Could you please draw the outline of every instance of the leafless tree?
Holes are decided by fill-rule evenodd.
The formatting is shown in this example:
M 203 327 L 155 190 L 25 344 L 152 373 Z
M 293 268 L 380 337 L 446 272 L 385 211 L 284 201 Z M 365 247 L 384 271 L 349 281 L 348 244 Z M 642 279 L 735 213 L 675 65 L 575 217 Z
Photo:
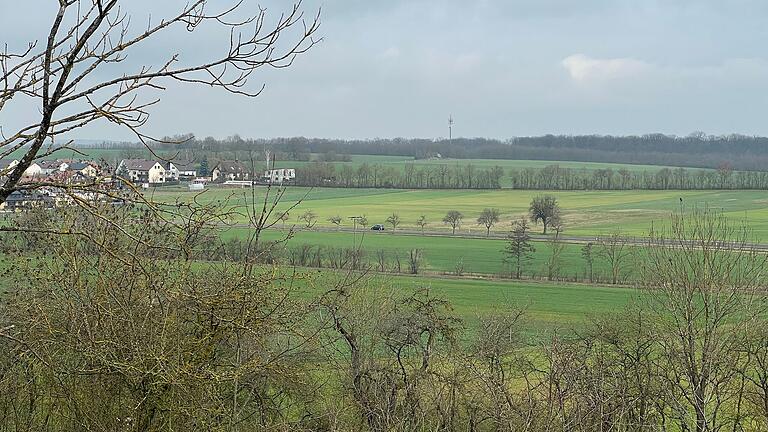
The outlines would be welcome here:
M 319 41 L 315 37 L 319 24 L 319 14 L 306 20 L 301 3 L 293 4 L 286 12 L 271 19 L 266 10 L 247 0 L 218 2 L 206 0 L 194 0 L 181 7 L 178 13 L 137 27 L 124 7 L 129 2 L 117 0 L 59 0 L 57 10 L 51 21 L 48 34 L 20 49 L 4 48 L 0 53 L 0 113 L 14 105 L 32 103 L 39 105 L 39 116 L 25 125 L 0 130 L 0 159 L 21 151 L 18 165 L 0 173 L 6 179 L 0 189 L 0 204 L 14 191 L 49 186 L 46 182 L 22 182 L 25 171 L 35 161 L 52 155 L 72 144 L 65 141 L 68 133 L 105 120 L 127 129 L 147 146 L 153 139 L 141 131 L 149 118 L 150 109 L 159 102 L 156 95 L 171 83 L 198 84 L 249 97 L 259 96 L 264 86 L 250 87 L 249 81 L 257 70 L 264 68 L 284 68 L 290 66 L 298 54 L 304 53 Z M 192 33 L 206 27 L 216 27 L 229 33 L 229 39 L 218 53 L 213 53 L 206 61 L 190 61 L 177 52 L 169 52 L 157 64 L 131 65 L 126 60 L 146 54 L 146 47 L 178 30 Z
M 591 242 L 589 242 L 581 248 L 581 255 L 584 261 L 585 265 L 585 278 L 588 278 L 589 282 L 594 282 L 594 261 L 593 248 L 594 244 Z
M 353 419 L 348 424 L 351 429 L 381 432 L 396 430 L 438 430 L 430 411 L 434 410 L 441 393 L 440 373 L 447 364 L 447 354 L 455 343 L 460 321 L 454 317 L 449 304 L 424 290 L 419 290 L 405 297 L 395 296 L 392 291 L 377 289 L 360 285 L 337 290 L 325 296 L 321 304 L 333 321 L 334 331 L 329 334 L 330 342 L 325 346 L 334 347 L 333 355 L 337 370 L 343 371 L 345 389 L 354 401 L 360 424 Z
M 449 210 L 446 214 L 442 220 L 442 222 L 452 227 L 452 234 L 455 234 L 456 229 L 460 226 L 464 216 L 462 213 L 456 210 Z
M 597 245 L 596 256 L 602 259 L 609 264 L 611 271 L 611 282 L 615 284 L 619 283 L 626 265 L 633 252 L 630 244 L 627 238 L 620 231 L 616 230 L 607 235 L 603 235 L 597 238 L 596 247 Z
M 547 234 L 548 227 L 558 225 L 561 219 L 561 213 L 559 205 L 555 196 L 551 195 L 538 195 L 531 201 L 529 209 L 529 215 L 531 222 L 535 223 L 542 222 L 543 226 L 543 234 Z
M 333 216 L 328 219 L 329 222 L 336 226 L 337 230 L 339 229 L 342 222 L 342 220 L 341 216 L 336 215 L 338 216 Z
M 425 215 L 421 215 L 417 221 L 416 223 L 420 228 L 422 233 L 424 233 L 424 230 L 426 226 L 428 223 Z
M 550 252 L 546 262 L 547 280 L 553 280 L 559 276 L 562 265 L 562 255 L 565 248 L 565 243 L 561 240 L 562 227 L 558 225 L 556 231 L 555 236 L 550 239 L 549 238 Z
M 489 236 L 490 230 L 493 226 L 499 222 L 500 218 L 500 210 L 493 208 L 485 208 L 481 213 L 477 220 L 478 225 L 483 225 L 486 229 L 486 236 Z
M 419 273 L 423 264 L 424 259 L 423 256 L 423 250 L 421 249 L 417 248 L 409 250 L 408 259 L 409 269 L 410 273 L 415 275 Z
M 401 219 L 399 215 L 400 214 L 394 213 L 393 214 L 389 216 L 386 220 L 386 222 L 393 226 L 393 231 L 395 231 L 400 224 L 401 223 Z
M 315 225 L 317 221 L 317 215 L 311 210 L 306 210 L 303 214 L 299 216 L 299 221 L 303 222 L 307 229 L 312 229 Z
M 288 220 L 290 219 L 290 215 L 288 211 L 284 211 L 277 214 L 276 219 L 277 221 L 281 222 L 281 229 L 285 230 L 285 225 Z
M 751 329 L 761 327 L 765 314 L 764 296 L 766 283 L 764 271 L 768 258 L 750 245 L 751 234 L 746 226 L 732 222 L 719 212 L 705 209 L 674 215 L 669 228 L 660 232 L 653 232 L 642 263 L 642 280 L 646 283 L 648 308 L 653 314 L 660 345 L 660 361 L 664 386 L 672 403 L 669 409 L 674 415 L 675 429 L 700 431 L 745 430 L 744 405 L 744 377 L 748 375 L 759 380 L 760 375 L 744 372 L 745 361 L 756 351 L 748 349 L 745 340 Z

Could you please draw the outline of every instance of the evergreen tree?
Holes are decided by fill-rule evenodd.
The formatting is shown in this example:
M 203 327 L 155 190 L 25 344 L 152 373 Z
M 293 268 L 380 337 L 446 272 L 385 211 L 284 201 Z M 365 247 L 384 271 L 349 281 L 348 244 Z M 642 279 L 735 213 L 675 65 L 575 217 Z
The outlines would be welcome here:
M 515 222 L 511 231 L 508 237 L 508 242 L 503 252 L 505 255 L 503 262 L 507 264 L 515 266 L 515 278 L 520 279 L 525 266 L 532 258 L 532 253 L 535 252 L 535 247 L 532 245 L 527 222 L 524 218 Z
M 199 175 L 202 177 L 206 177 L 210 174 L 209 163 L 207 157 L 208 156 L 204 156 L 201 161 L 200 164 Z

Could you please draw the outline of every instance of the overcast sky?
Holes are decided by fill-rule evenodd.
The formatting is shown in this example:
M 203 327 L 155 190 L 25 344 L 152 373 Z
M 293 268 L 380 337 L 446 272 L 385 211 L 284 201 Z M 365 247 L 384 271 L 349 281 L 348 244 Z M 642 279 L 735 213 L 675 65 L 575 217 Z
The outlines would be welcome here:
M 447 135 L 447 117 L 454 115 L 456 136 L 508 138 L 514 136 L 547 134 L 635 134 L 658 132 L 683 135 L 699 130 L 714 134 L 737 133 L 768 135 L 768 0 L 387 0 L 306 0 L 304 6 L 311 14 L 322 6 L 322 43 L 296 61 L 293 68 L 256 74 L 252 87 L 266 83 L 266 90 L 258 99 L 249 99 L 206 88 L 172 85 L 161 95 L 162 103 L 154 108 L 148 131 L 159 136 L 185 132 L 222 137 L 237 133 L 246 137 L 302 136 L 355 138 L 394 137 L 438 138 Z M 26 40 L 43 39 L 54 14 L 54 0 L 0 0 L 0 42 L 16 46 Z M 158 61 L 178 51 L 188 62 L 204 58 L 228 40 L 216 31 L 201 28 L 202 39 L 188 40 L 181 33 L 148 46 L 131 61 Z M 136 27 L 151 13 L 154 20 L 182 6 L 184 1 L 129 0 Z M 81 138 L 129 139 L 129 133 L 100 124 L 77 134 Z M 6 128 L 38 114 L 34 110 L 17 108 L 0 114 L 0 121 Z M 271 15 L 290 5 L 284 0 L 262 1 Z

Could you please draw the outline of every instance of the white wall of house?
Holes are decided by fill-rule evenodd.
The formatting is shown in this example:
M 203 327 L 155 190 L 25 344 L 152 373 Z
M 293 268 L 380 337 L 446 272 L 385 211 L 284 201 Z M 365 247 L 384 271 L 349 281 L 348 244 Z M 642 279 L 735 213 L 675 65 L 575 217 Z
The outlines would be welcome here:
M 169 180 L 166 169 L 161 164 L 156 162 L 149 170 L 129 169 L 127 178 L 132 182 L 136 183 L 140 182 L 155 183 L 164 183 Z M 117 172 L 125 165 L 123 160 L 118 167 Z
M 166 175 L 167 173 L 164 167 L 161 164 L 157 163 L 148 171 L 148 179 L 149 183 L 166 183 Z
M 287 168 L 282 168 L 280 169 L 276 169 L 265 171 L 264 175 L 264 179 L 269 182 L 274 183 L 281 183 L 295 179 L 295 169 Z
M 179 171 L 176 166 L 172 163 L 169 163 L 169 169 L 165 170 L 165 173 L 166 181 L 178 181 L 179 179 Z
M 43 171 L 41 166 L 36 163 L 32 163 L 24 172 L 25 177 L 26 176 L 31 176 L 29 177 L 39 176 L 43 175 Z
M 91 165 L 89 165 L 79 171 L 84 175 L 90 177 L 96 177 L 98 174 L 98 170 L 94 167 Z

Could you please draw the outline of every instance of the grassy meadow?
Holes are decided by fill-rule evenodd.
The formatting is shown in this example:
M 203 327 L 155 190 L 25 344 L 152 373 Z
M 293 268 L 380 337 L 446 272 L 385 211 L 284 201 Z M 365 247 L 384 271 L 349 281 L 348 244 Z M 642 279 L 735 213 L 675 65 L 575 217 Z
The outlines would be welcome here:
M 639 293 L 635 289 L 620 287 L 593 286 L 585 284 L 559 283 L 465 278 L 447 278 L 443 277 L 378 275 L 365 282 L 369 289 L 393 290 L 399 294 L 404 295 L 418 289 L 429 289 L 432 295 L 450 300 L 456 314 L 471 328 L 475 328 L 479 318 L 503 311 L 510 308 L 525 310 L 525 327 L 532 333 L 575 329 L 586 323 L 592 318 L 606 313 L 617 312 L 639 298 Z M 324 277 L 320 276 L 313 280 L 317 286 L 308 293 L 322 292 L 328 287 L 323 285 Z
M 454 274 L 460 262 L 464 273 L 474 273 L 498 275 L 506 275 L 510 268 L 502 260 L 504 256 L 502 252 L 507 242 L 501 239 L 463 238 L 409 235 L 399 235 L 388 232 L 363 232 L 356 235 L 348 232 L 332 232 L 300 231 L 285 245 L 287 249 L 295 248 L 302 244 L 317 245 L 334 248 L 351 248 L 356 244 L 366 252 L 366 261 L 375 265 L 378 251 L 384 251 L 387 258 L 387 269 L 392 266 L 395 254 L 399 255 L 404 269 L 407 265 L 408 250 L 423 249 L 423 270 L 434 273 Z M 581 252 L 582 245 L 572 244 L 565 244 L 561 256 L 562 264 L 558 273 L 565 277 L 584 276 L 586 271 Z M 546 263 L 552 252 L 550 243 L 544 242 L 536 242 L 532 260 L 525 266 L 526 272 L 544 278 L 547 274 Z M 593 271 L 596 276 L 607 275 L 609 271 L 607 264 L 596 258 Z M 238 237 L 243 238 L 248 234 L 245 228 L 234 228 L 224 232 L 224 238 Z M 284 235 L 282 231 L 271 230 L 264 233 L 262 237 L 266 241 L 282 239 Z
M 427 230 L 449 232 L 449 228 L 440 221 L 448 210 L 458 210 L 465 215 L 464 222 L 456 234 L 473 234 L 484 233 L 484 228 L 476 224 L 476 219 L 484 208 L 498 208 L 501 212 L 501 222 L 493 228 L 494 232 L 503 233 L 509 230 L 510 222 L 526 215 L 531 198 L 543 192 L 512 190 L 431 190 L 288 188 L 281 204 L 283 209 L 292 203 L 302 201 L 291 213 L 288 224 L 297 223 L 297 217 L 309 209 L 316 214 L 318 227 L 333 227 L 328 218 L 338 215 L 343 218 L 343 226 L 351 227 L 349 216 L 366 215 L 370 224 L 385 223 L 388 216 L 396 212 L 402 220 L 400 229 L 417 229 L 416 220 L 424 214 L 428 220 Z M 546 192 L 556 196 L 561 207 L 566 235 L 591 237 L 618 229 L 628 235 L 641 236 L 648 232 L 652 225 L 664 224 L 670 213 L 680 209 L 681 203 L 687 209 L 706 206 L 723 211 L 732 220 L 746 221 L 754 231 L 755 240 L 768 241 L 768 192 L 762 191 L 580 191 Z M 199 202 L 221 202 L 241 211 L 253 194 L 260 200 L 266 188 L 246 189 L 231 189 L 212 187 L 200 195 L 181 188 L 159 188 L 148 193 L 156 200 L 164 202 L 189 201 L 196 197 Z M 534 232 L 540 231 L 541 227 L 533 226 Z M 245 223 L 245 216 L 238 219 Z

